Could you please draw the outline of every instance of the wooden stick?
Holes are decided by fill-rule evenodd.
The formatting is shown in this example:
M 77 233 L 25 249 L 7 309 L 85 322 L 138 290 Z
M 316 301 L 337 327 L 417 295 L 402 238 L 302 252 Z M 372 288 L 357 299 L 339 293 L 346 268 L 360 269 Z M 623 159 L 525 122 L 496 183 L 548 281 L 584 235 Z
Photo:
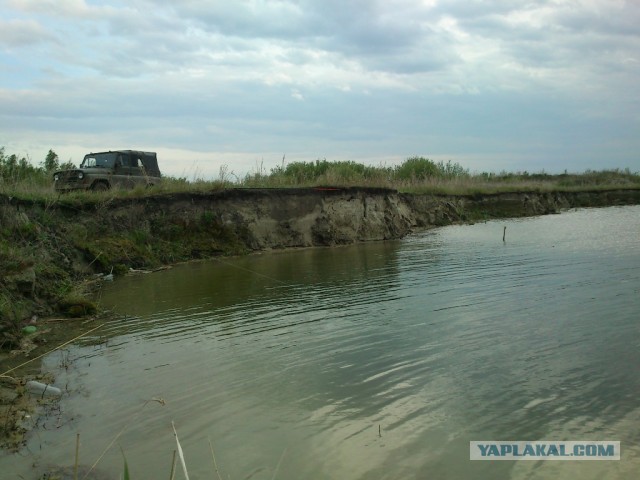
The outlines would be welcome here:
M 74 473 L 74 480 L 78 480 L 78 473 L 79 455 L 80 437 L 80 433 L 77 433 L 76 444 L 75 456 Z

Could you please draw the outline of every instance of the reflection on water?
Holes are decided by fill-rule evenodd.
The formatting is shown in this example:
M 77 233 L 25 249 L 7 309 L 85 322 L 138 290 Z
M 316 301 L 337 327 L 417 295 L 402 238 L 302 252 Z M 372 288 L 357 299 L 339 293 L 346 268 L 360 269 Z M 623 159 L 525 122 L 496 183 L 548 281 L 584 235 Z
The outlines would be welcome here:
M 192 478 L 212 478 L 211 440 L 223 478 L 335 479 L 460 478 L 634 478 L 640 465 L 640 378 L 636 372 L 640 361 L 640 207 L 576 210 L 556 216 L 444 228 L 418 234 L 402 241 L 329 249 L 309 249 L 182 265 L 166 272 L 120 279 L 104 288 L 100 302 L 121 314 L 102 329 L 106 343 L 72 348 L 73 368 L 61 371 L 55 353 L 45 363 L 72 392 L 63 402 L 62 427 L 34 435 L 28 447 L 34 456 L 0 458 L 0 465 L 26 475 L 32 462 L 72 464 L 76 431 L 81 432 L 85 463 L 91 463 L 126 424 L 127 428 L 119 439 L 135 478 L 167 478 L 174 448 L 171 421 L 175 421 Z M 469 440 L 621 440 L 621 462 L 469 462 Z M 115 475 L 121 470 L 122 456 L 115 448 L 100 463 Z M 150 404 L 139 414 L 145 399 L 163 397 L 167 405 Z M 507 225 L 506 242 L 502 241 L 503 225 Z

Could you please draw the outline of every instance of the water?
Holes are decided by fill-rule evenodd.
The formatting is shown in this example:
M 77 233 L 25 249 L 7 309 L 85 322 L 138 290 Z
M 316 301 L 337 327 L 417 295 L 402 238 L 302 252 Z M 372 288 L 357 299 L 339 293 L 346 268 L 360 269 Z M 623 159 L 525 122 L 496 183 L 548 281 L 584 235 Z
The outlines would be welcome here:
M 0 472 L 12 472 L 5 478 L 36 478 L 38 469 L 49 464 L 72 465 L 76 432 L 81 432 L 81 463 L 92 464 L 114 438 L 125 452 L 133 478 L 168 478 L 175 442 L 171 424 L 174 420 L 191 478 L 215 478 L 210 440 L 222 479 L 449 479 L 636 478 L 640 463 L 640 323 L 640 206 L 572 211 L 552 216 L 443 228 L 417 234 L 402 241 L 274 253 L 179 266 L 164 272 L 120 279 L 104 287 L 100 301 L 121 314 L 101 328 L 101 336 L 45 359 L 44 367 L 57 375 L 56 385 L 67 388 L 59 410 L 52 413 L 21 454 L 0 457 Z M 616 462 L 469 462 L 469 440 L 538 440 L 620 440 L 623 460 Z M 99 463 L 101 469 L 116 476 L 122 472 L 122 453 L 114 445 Z M 167 405 L 152 402 L 144 406 L 150 398 L 163 398 Z

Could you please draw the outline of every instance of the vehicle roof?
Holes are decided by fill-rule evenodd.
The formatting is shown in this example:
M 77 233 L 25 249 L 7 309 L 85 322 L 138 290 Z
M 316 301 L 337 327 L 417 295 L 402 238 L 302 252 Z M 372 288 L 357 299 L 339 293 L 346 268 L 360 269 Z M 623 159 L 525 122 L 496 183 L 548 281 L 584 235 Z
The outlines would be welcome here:
M 149 152 L 133 150 L 117 150 L 113 151 L 93 152 L 84 156 L 86 157 L 92 155 L 110 153 L 123 153 L 137 156 L 141 160 L 143 165 L 147 171 L 150 175 L 160 177 L 161 175 L 158 165 L 156 152 Z
M 110 151 L 94 152 L 89 153 L 89 155 L 93 155 L 103 153 L 127 153 L 132 154 L 130 153 L 146 156 L 157 156 L 156 152 L 152 152 L 133 150 L 112 150 L 114 151 L 108 150 Z

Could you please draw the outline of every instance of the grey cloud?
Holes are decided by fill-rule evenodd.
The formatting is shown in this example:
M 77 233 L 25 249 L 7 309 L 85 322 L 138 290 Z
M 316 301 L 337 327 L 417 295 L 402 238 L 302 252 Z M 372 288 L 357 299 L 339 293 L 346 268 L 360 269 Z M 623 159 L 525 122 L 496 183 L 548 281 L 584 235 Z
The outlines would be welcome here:
M 365 158 L 369 155 L 479 155 L 534 159 L 529 171 L 551 159 L 570 169 L 569 159 L 622 165 L 638 150 L 638 81 L 640 42 L 632 27 L 638 8 L 628 4 L 617 16 L 547 4 L 547 22 L 541 26 L 509 23 L 507 15 L 543 4 L 520 2 L 441 1 L 433 9 L 413 0 L 230 2 L 130 0 L 125 8 L 96 7 L 80 2 L 66 4 L 80 6 L 67 18 L 58 9 L 49 14 L 36 1 L 16 2 L 35 11 L 44 31 L 21 37 L 10 29 L 0 29 L 0 43 L 10 50 L 27 47 L 29 68 L 40 68 L 40 77 L 26 75 L 0 83 L 0 131 L 19 136 L 18 130 L 69 137 L 117 139 L 139 145 L 205 151 L 300 152 L 308 157 Z M 456 35 L 437 23 L 444 18 L 454 18 L 463 35 Z M 458 92 L 477 91 L 477 95 L 449 93 L 459 84 Z M 304 96 L 304 102 L 291 98 L 294 90 Z M 536 79 L 537 69 L 551 78 Z M 63 31 L 65 43 L 53 43 Z
M 621 4 L 616 2 L 608 2 L 598 8 L 587 9 L 565 8 L 559 9 L 556 18 L 557 24 L 571 31 L 578 33 L 591 32 L 608 36 L 625 36 L 638 37 L 640 34 L 640 3 L 629 1 Z
M 271 2 L 262 3 L 260 9 L 251 6 L 256 4 L 218 3 L 199 1 L 183 2 L 175 7 L 176 14 L 181 20 L 191 22 L 204 30 L 224 35 L 255 39 L 261 38 L 285 42 L 304 41 L 308 46 L 350 55 L 392 51 L 412 46 L 419 42 L 424 32 L 417 16 L 425 9 L 416 6 L 415 2 L 403 1 L 387 2 L 363 0 L 349 2 L 326 0 L 327 1 Z
M 534 75 L 541 72 L 547 80 L 547 88 L 559 87 L 576 94 L 580 91 L 594 95 L 596 90 L 603 92 L 613 89 L 627 90 L 631 98 L 640 98 L 640 92 L 634 86 L 640 66 L 640 31 L 637 27 L 640 23 L 640 5 L 632 2 L 596 2 L 579 6 L 573 3 L 490 2 L 470 2 L 444 1 L 439 4 L 438 11 L 456 19 L 460 28 L 471 36 L 491 43 L 496 50 L 488 69 L 503 62 L 521 66 L 524 76 L 531 69 L 533 85 L 539 84 Z M 536 23 L 525 23 L 528 14 L 536 19 Z M 514 17 L 520 18 L 520 22 L 514 23 Z
M 205 30 L 225 35 L 256 38 L 297 38 L 305 36 L 304 14 L 291 2 L 266 2 L 261 4 L 262 8 L 257 8 L 256 4 L 251 4 L 247 2 L 220 2 L 194 1 L 183 1 L 173 6 L 177 17 L 183 20 L 187 20 Z
M 286 50 L 303 48 L 336 55 L 360 64 L 366 69 L 407 74 L 433 70 L 445 65 L 448 57 L 446 44 L 424 25 L 420 17 L 424 10 L 407 1 L 385 2 L 360 1 L 356 2 L 266 2 L 258 10 L 249 3 L 219 3 L 188 1 L 177 4 L 169 2 L 148 2 L 143 0 L 130 2 L 125 9 L 88 6 L 82 3 L 73 11 L 80 20 L 71 27 L 78 34 L 83 34 L 82 42 L 97 55 L 68 57 L 69 62 L 106 74 L 126 77 L 139 76 L 142 69 L 152 72 L 174 71 L 183 68 L 199 68 L 217 65 L 258 69 L 279 59 L 251 54 L 260 50 L 260 42 L 275 41 Z M 305 59 L 299 56 L 300 65 L 317 63 L 316 57 Z M 27 1 L 29 9 L 37 9 L 37 3 Z M 60 49 L 57 55 L 65 56 L 65 49 Z M 62 10 L 51 7 L 57 16 Z
M 312 11 L 311 19 L 317 19 L 319 24 L 323 25 L 324 37 L 324 44 L 338 51 L 355 54 L 372 54 L 390 52 L 411 47 L 420 42 L 422 37 L 425 33 L 422 28 L 416 8 L 405 2 L 376 2 L 362 1 L 345 3 L 334 0 L 315 3 L 316 9 Z

